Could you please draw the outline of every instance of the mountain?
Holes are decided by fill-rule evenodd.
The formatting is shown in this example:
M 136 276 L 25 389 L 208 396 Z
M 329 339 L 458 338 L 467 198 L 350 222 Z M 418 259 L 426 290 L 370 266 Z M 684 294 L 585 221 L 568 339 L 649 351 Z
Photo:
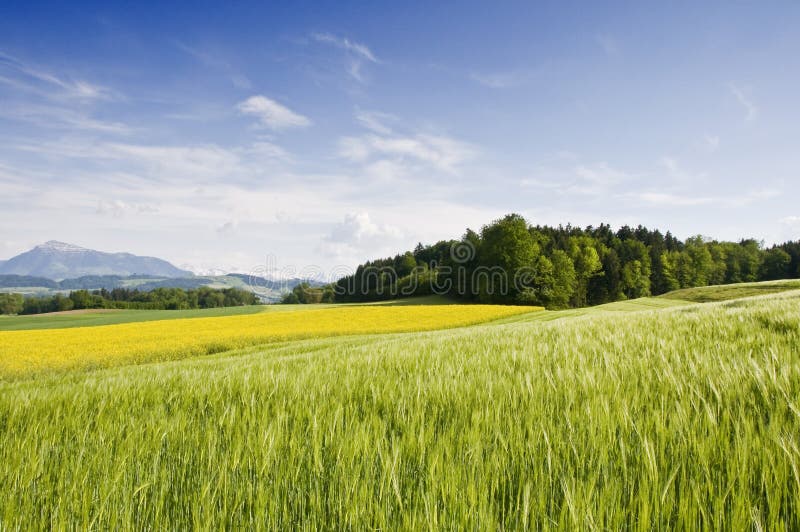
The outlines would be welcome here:
M 54 280 L 99 275 L 117 275 L 121 276 L 142 275 L 171 278 L 176 277 L 192 277 L 193 273 L 178 268 L 166 261 L 152 257 L 139 256 L 128 253 L 109 253 L 97 251 L 57 241 L 50 241 L 0 263 L 0 274 L 43 277 Z

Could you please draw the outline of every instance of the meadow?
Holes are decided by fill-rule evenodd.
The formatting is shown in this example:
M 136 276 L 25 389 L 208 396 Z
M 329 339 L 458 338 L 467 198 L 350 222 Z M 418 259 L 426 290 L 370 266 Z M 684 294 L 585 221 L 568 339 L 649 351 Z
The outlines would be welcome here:
M 800 290 L 699 305 L 667 298 L 650 298 L 577 311 L 519 313 L 476 325 L 442 330 L 283 340 L 182 360 L 86 370 L 59 371 L 0 382 L 0 528 L 177 529 L 263 528 L 272 529 L 672 529 L 791 530 L 800 525 Z M 298 316 L 361 309 L 294 310 Z M 213 320 L 255 319 L 259 314 Z

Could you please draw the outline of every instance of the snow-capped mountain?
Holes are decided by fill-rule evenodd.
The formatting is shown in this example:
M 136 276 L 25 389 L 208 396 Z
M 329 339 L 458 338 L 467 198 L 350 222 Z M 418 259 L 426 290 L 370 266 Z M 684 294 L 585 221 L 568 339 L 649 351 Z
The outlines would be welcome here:
M 164 277 L 191 277 L 193 273 L 178 268 L 164 260 L 152 257 L 137 256 L 129 253 L 109 253 L 97 251 L 58 241 L 50 241 L 0 263 L 0 274 L 11 274 L 44 277 L 56 280 L 91 275 L 119 275 L 124 276 L 137 274 Z

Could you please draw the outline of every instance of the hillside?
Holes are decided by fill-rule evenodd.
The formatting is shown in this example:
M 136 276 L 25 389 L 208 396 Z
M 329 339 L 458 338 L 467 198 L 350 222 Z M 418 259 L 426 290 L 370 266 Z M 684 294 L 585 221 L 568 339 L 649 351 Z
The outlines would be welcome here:
M 745 297 L 769 294 L 800 289 L 800 280 L 781 280 L 752 283 L 742 283 L 731 285 L 720 285 L 690 288 L 677 290 L 658 296 L 662 298 L 696 302 L 706 302 L 723 301 Z

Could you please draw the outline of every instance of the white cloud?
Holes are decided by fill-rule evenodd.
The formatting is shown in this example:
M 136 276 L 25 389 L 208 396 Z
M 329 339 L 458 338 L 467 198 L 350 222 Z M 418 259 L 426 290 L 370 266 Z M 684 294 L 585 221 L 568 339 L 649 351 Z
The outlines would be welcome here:
M 338 152 L 340 156 L 354 162 L 362 162 L 369 158 L 372 150 L 368 143 L 365 139 L 357 137 L 344 137 L 339 140 L 339 145 Z
M 363 162 L 374 156 L 381 157 L 393 157 L 398 159 L 424 163 L 447 173 L 456 173 L 460 165 L 474 156 L 476 151 L 471 145 L 446 136 L 426 134 L 419 134 L 412 136 L 390 136 L 368 135 L 360 137 L 343 137 L 339 143 L 339 155 L 354 162 Z
M 137 214 L 135 215 L 159 213 L 159 209 L 158 205 L 151 203 L 133 203 L 124 201 L 119 199 L 109 200 L 100 199 L 97 203 L 96 214 L 109 215 L 118 218 L 130 214 Z
M 291 155 L 281 147 L 273 143 L 265 141 L 259 141 L 240 149 L 237 152 L 266 159 L 272 159 L 290 162 L 292 159 Z
M 320 251 L 329 256 L 342 260 L 358 260 L 367 254 L 378 256 L 383 253 L 391 253 L 391 250 L 398 246 L 403 237 L 403 232 L 398 228 L 390 225 L 380 224 L 372 221 L 368 212 L 354 212 L 346 214 L 343 221 L 333 226 L 329 233 L 324 237 L 319 247 Z
M 731 93 L 746 112 L 745 121 L 751 121 L 757 118 L 759 113 L 759 108 L 752 100 L 748 93 L 747 89 L 740 87 L 732 83 L 728 85 Z
M 254 116 L 259 120 L 262 125 L 271 129 L 276 130 L 297 127 L 305 127 L 311 124 L 310 119 L 293 111 L 273 100 L 262 95 L 255 95 L 238 104 L 237 107 L 241 113 Z

